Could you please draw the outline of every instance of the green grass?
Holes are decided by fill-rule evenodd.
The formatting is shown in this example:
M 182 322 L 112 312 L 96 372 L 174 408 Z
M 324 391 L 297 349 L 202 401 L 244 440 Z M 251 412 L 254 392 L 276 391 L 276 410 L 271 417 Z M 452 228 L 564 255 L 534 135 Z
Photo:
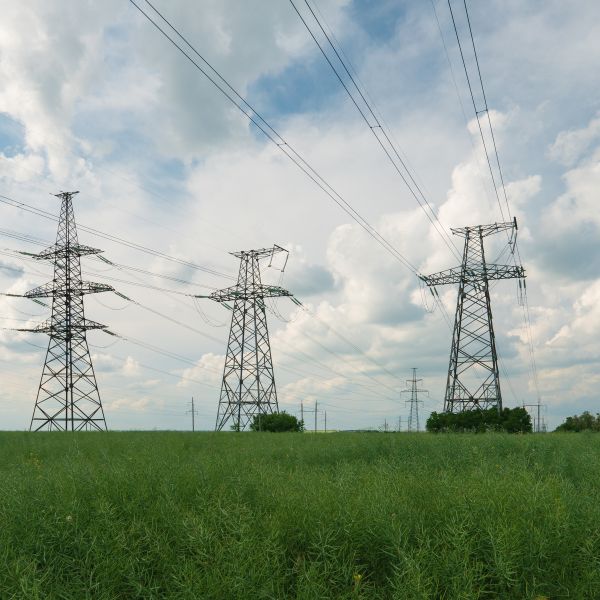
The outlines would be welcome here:
M 52 434 L 1 433 L 0 438 L 0 598 L 102 598 L 324 599 L 328 598 L 465 599 L 600 598 L 600 436 L 582 434 L 511 436 L 506 435 L 262 434 L 156 433 Z

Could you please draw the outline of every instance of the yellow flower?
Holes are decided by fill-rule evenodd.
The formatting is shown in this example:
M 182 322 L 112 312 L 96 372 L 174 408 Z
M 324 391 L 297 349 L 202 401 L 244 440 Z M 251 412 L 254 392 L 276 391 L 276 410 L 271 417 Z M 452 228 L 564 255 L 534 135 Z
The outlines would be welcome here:
M 354 573 L 353 578 L 354 584 L 357 585 L 359 584 L 362 579 L 362 574 L 358 573 Z

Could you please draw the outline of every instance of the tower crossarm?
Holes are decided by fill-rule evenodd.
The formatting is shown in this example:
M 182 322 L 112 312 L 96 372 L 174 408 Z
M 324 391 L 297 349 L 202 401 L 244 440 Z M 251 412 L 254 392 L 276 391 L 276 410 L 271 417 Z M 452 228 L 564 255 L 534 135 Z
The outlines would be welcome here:
M 31 328 L 18 328 L 13 331 L 40 333 L 45 333 L 51 335 L 64 334 L 70 331 L 82 331 L 105 329 L 108 327 L 107 326 L 97 322 L 88 319 L 75 323 L 58 322 L 51 319 L 49 319 Z
M 80 244 L 70 244 L 67 246 L 63 244 L 55 244 L 38 253 L 21 252 L 19 253 L 30 257 L 36 260 L 54 260 L 66 257 L 68 255 L 82 257 L 80 256 L 96 255 L 104 252 L 103 250 Z
M 484 266 L 479 264 L 476 268 L 470 267 L 465 267 L 464 270 L 460 267 L 452 268 L 426 276 L 421 275 L 420 278 L 426 285 L 431 287 L 440 285 L 455 284 L 460 284 L 461 280 L 467 283 L 486 280 L 490 281 L 525 277 L 525 271 L 522 266 L 487 264 Z
M 57 294 L 65 294 L 65 287 L 58 282 L 53 281 L 26 292 L 23 296 L 30 299 L 37 298 L 52 297 Z M 91 282 L 81 282 L 70 287 L 69 292 L 72 296 L 82 296 L 87 294 L 114 291 L 113 287 L 106 284 Z
M 504 231 L 516 230 L 517 226 L 516 217 L 513 221 L 474 226 L 470 226 L 458 228 L 451 228 L 452 233 L 459 236 L 466 237 L 475 233 L 484 237 Z
M 240 300 L 247 300 L 271 297 L 292 297 L 292 293 L 279 286 L 261 285 L 257 285 L 246 289 L 236 286 L 217 290 L 207 297 L 217 302 L 222 302 Z
M 288 251 L 284 248 L 275 244 L 272 248 L 264 248 L 253 250 L 247 251 L 243 251 L 231 252 L 230 254 L 238 258 L 242 258 L 246 256 L 251 256 L 259 260 L 264 258 L 271 257 L 280 252 L 286 252 Z

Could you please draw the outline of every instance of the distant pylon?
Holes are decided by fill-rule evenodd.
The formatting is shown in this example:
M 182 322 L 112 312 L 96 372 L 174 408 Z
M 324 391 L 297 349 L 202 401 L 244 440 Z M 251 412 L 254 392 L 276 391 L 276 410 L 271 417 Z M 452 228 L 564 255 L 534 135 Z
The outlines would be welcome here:
M 266 315 L 265 299 L 283 296 L 291 297 L 292 301 L 299 304 L 290 292 L 278 286 L 263 285 L 261 281 L 260 260 L 267 258 L 272 259 L 275 254 L 287 251 L 276 245 L 271 248 L 230 253 L 240 259 L 239 275 L 236 285 L 216 291 L 206 297 L 220 303 L 233 302 L 232 317 L 216 423 L 216 430 L 220 431 L 230 420 L 234 430 L 242 431 L 251 423 L 256 415 L 278 412 L 278 403 Z
M 402 393 L 411 393 L 410 400 L 405 401 L 406 403 L 410 403 L 410 409 L 408 421 L 408 431 L 420 431 L 419 410 L 419 404 L 424 402 L 418 398 L 420 393 L 428 393 L 428 390 L 420 389 L 418 387 L 419 382 L 422 382 L 422 379 L 417 379 L 416 374 L 417 368 L 412 368 L 413 374 L 412 379 L 406 381 L 410 388 L 402 391 Z
M 47 333 L 50 337 L 41 379 L 29 430 L 106 430 L 105 418 L 86 337 L 86 331 L 94 329 L 105 329 L 107 326 L 85 319 L 83 295 L 114 290 L 110 285 L 82 281 L 80 257 L 100 253 L 100 250 L 79 244 L 71 197 L 79 192 L 62 192 L 56 195 L 62 201 L 56 243 L 37 254 L 24 253 L 37 260 L 46 260 L 54 263 L 54 276 L 52 281 L 28 292 L 23 296 L 31 299 L 52 298 L 52 313 L 50 319 L 31 329 L 18 330 L 41 333 Z
M 513 247 L 516 240 L 517 223 L 515 219 L 509 222 L 452 229 L 452 233 L 465 237 L 462 266 L 420 278 L 430 287 L 448 284 L 459 284 L 444 406 L 445 412 L 460 412 L 473 409 L 502 408 L 502 400 L 498 368 L 498 363 L 489 291 L 489 281 L 526 277 L 522 266 L 490 264 L 485 260 L 484 237 L 504 231 L 512 231 L 509 243 Z

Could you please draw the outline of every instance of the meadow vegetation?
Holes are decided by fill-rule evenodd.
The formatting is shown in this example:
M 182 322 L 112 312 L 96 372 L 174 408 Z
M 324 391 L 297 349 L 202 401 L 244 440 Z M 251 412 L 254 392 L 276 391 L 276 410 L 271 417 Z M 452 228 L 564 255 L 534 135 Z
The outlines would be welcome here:
M 471 599 L 600 598 L 600 436 L 589 434 L 522 435 L 226 433 L 0 433 L 0 598 L 105 599 L 153 598 L 210 599 Z

